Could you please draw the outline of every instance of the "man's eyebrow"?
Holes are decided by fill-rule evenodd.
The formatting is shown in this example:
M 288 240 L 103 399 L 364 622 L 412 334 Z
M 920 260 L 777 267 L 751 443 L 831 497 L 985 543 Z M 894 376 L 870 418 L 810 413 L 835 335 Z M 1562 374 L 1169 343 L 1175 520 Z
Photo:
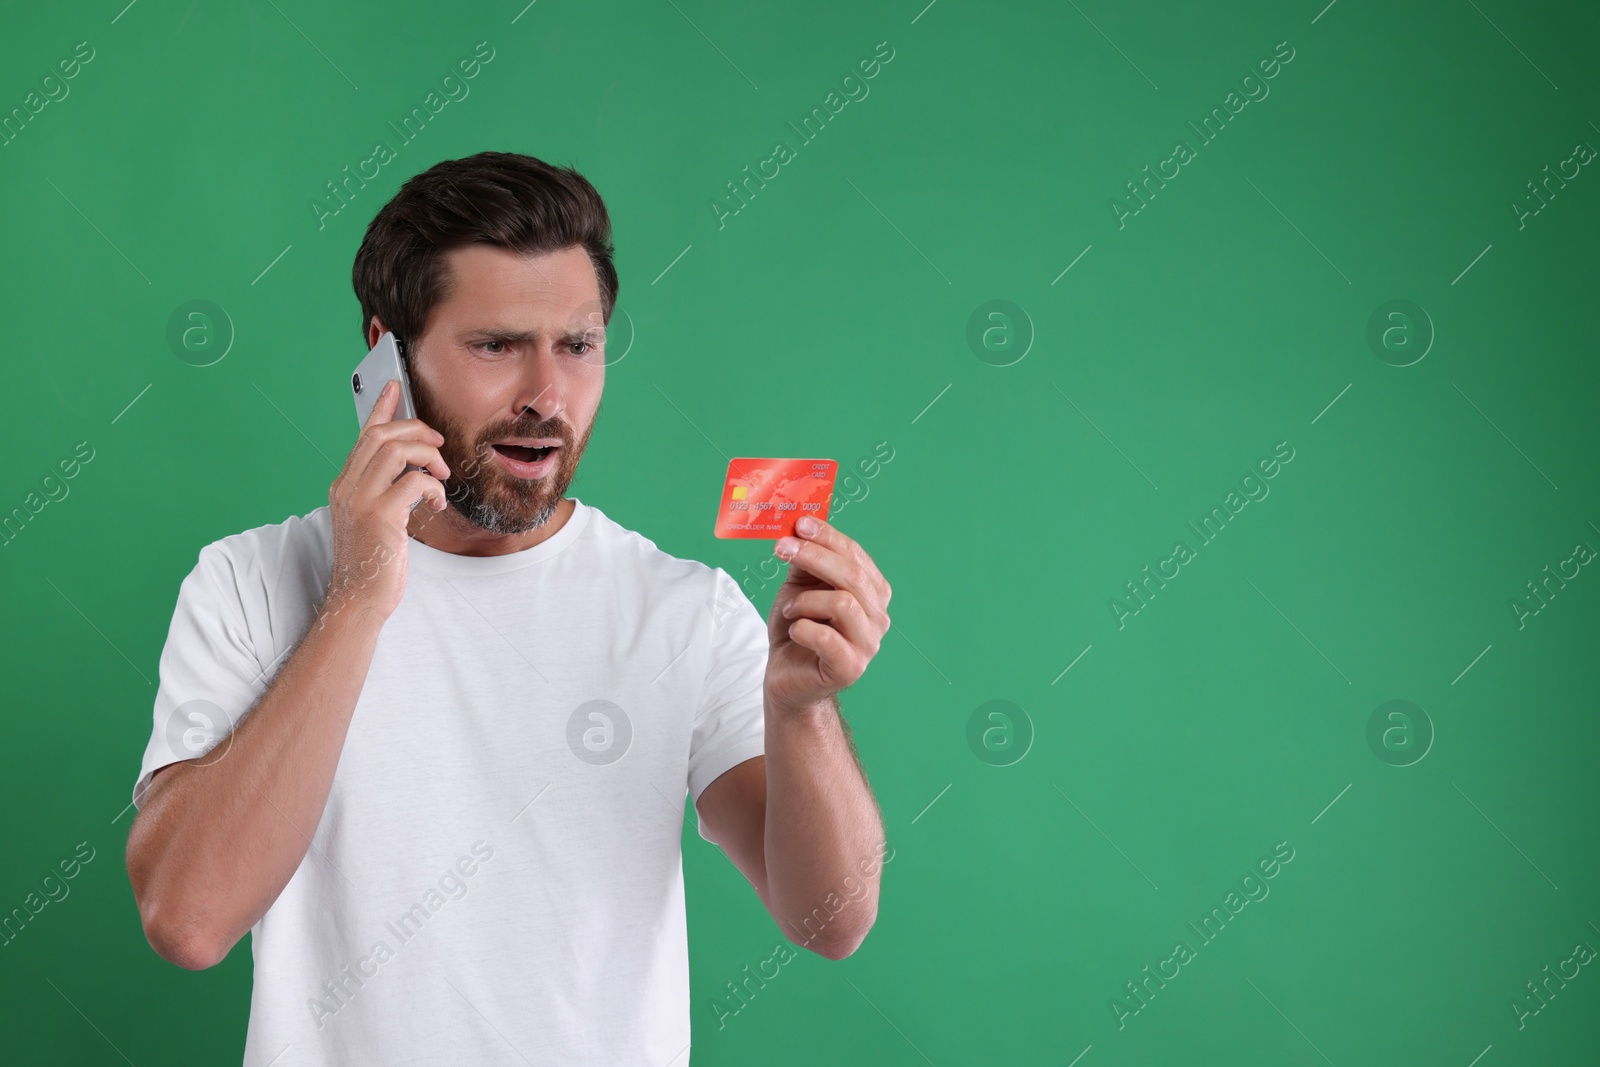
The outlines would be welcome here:
M 506 328 L 489 327 L 463 330 L 458 336 L 458 341 L 465 341 L 471 339 L 495 341 L 511 345 L 537 341 L 540 335 L 539 330 L 515 330 Z M 560 334 L 561 340 L 568 343 L 581 342 L 587 339 L 594 329 L 603 327 L 590 326 L 581 328 L 577 327 L 569 327 Z

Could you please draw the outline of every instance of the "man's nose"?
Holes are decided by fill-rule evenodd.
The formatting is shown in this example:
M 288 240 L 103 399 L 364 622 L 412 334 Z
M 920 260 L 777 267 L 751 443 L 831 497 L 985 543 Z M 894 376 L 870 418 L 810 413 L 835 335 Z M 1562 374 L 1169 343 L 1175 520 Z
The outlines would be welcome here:
M 522 393 L 518 400 L 518 410 L 525 411 L 541 422 L 562 418 L 565 408 L 565 391 L 556 354 L 547 346 L 536 347 L 525 366 Z

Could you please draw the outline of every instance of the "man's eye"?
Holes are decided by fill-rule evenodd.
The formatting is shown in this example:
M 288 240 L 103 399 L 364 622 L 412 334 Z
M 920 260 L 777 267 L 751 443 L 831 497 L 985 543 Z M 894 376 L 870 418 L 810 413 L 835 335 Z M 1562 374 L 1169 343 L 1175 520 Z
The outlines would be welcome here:
M 593 347 L 592 343 L 585 341 L 573 342 L 572 347 L 576 350 L 576 354 L 580 355 L 585 355 Z
M 479 343 L 480 348 L 486 348 L 491 345 L 496 345 L 503 346 L 504 342 L 494 340 Z M 502 354 L 498 349 L 490 354 Z

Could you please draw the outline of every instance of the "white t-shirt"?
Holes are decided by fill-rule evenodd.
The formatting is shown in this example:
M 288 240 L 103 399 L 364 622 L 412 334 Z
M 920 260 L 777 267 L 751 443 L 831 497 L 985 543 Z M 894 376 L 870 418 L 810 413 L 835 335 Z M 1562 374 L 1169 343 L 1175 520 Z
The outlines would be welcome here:
M 487 558 L 456 555 L 410 540 L 407 589 L 383 628 L 344 743 L 327 804 L 304 861 L 251 933 L 255 977 L 243 1065 L 628 1064 L 680 1067 L 689 1062 L 688 961 L 681 860 L 683 803 L 733 766 L 764 752 L 763 682 L 768 652 L 767 623 L 725 570 L 672 556 L 573 497 L 576 509 L 558 533 L 531 549 Z M 137 803 L 157 768 L 209 752 L 254 704 L 309 626 L 331 580 L 332 540 L 328 507 L 209 543 L 183 583 L 160 663 L 153 729 L 133 795 Z

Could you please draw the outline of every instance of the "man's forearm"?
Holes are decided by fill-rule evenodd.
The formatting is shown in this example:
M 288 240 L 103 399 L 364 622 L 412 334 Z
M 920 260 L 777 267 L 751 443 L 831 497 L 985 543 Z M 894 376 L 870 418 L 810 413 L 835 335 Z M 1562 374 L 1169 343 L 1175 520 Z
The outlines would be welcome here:
M 878 867 L 884 836 L 880 812 L 855 756 L 836 701 L 831 700 L 797 712 L 767 704 L 765 713 L 767 794 L 764 833 L 764 851 L 769 907 L 791 937 L 834 959 L 851 953 L 866 935 L 876 917 L 879 881 Z

